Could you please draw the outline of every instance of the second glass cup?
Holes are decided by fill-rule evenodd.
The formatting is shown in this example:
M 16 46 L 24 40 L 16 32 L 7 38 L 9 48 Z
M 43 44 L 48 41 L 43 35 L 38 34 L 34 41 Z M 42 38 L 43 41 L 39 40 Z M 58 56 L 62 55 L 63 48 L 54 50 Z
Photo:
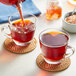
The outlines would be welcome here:
M 52 28 L 48 29 L 47 29 L 41 32 L 39 36 L 40 48 L 41 48 L 43 57 L 46 62 L 50 64 L 57 64 L 61 63 L 61 61 L 65 58 L 70 57 L 74 52 L 75 51 L 73 47 L 72 49 L 72 47 L 68 45 L 69 35 L 68 33 L 63 30 L 55 29 L 50 29 Z M 67 51 L 70 49 L 70 52 L 68 55 Z
M 47 4 L 46 13 L 46 19 L 48 20 L 52 20 L 59 19 L 62 15 L 62 9 L 58 0 L 47 0 Z
M 2 31 L 5 33 L 3 34 L 10 38 L 12 38 L 16 45 L 22 46 L 26 46 L 31 43 L 32 39 L 33 39 L 36 27 L 35 24 L 36 26 L 36 16 L 32 14 L 28 13 L 23 13 L 24 23 L 24 25 L 22 25 L 21 19 L 19 15 L 19 13 L 14 13 L 16 14 L 11 15 L 8 20 L 9 24 L 10 25 L 2 27 Z M 8 31 L 10 31 L 9 35 L 8 33 L 7 30 Z M 28 14 L 30 15 L 27 15 Z M 7 32 L 7 33 L 6 34 L 6 32 Z

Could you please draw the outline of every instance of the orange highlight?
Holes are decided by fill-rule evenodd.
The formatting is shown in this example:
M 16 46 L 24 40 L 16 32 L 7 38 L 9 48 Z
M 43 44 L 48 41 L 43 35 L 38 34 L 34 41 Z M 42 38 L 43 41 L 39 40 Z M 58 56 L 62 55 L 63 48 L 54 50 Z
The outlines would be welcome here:
M 76 1 L 76 0 L 72 0 L 75 1 Z
M 55 36 L 59 34 L 65 34 L 63 33 L 54 31 L 52 32 L 47 32 L 53 36 Z
M 18 21 L 14 21 L 13 24 L 14 25 L 18 25 L 15 27 L 22 27 L 20 26 L 25 27 L 27 24 L 27 26 L 32 23 L 30 20 L 24 20 L 24 24 L 23 26 L 22 20 L 16 20 Z

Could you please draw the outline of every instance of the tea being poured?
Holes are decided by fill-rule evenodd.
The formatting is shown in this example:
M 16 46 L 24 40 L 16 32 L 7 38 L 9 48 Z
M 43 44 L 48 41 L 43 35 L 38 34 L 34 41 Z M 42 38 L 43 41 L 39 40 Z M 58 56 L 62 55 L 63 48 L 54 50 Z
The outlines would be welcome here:
M 21 3 L 26 0 L 0 0 L 1 3 L 8 5 L 16 5 L 17 9 L 18 10 L 21 17 L 22 26 L 23 28 L 24 22 L 23 15 L 22 14 Z

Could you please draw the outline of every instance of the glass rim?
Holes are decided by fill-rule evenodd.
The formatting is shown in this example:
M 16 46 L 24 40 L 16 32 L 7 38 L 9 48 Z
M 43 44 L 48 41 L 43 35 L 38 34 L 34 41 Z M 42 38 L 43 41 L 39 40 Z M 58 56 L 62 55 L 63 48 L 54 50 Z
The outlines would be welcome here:
M 57 47 L 60 47 L 66 45 L 68 43 L 70 36 L 66 31 L 62 29 L 52 28 L 48 28 L 44 30 L 39 34 L 39 39 L 42 44 L 48 47 L 55 47 L 53 48 Z M 50 30 L 51 29 L 58 30 L 67 36 L 68 38 L 67 42 L 65 43 L 63 44 L 65 45 L 54 46 L 50 46 L 42 42 L 41 38 L 41 34 L 44 35 L 42 33 L 46 31 L 46 30 Z M 51 31 L 51 32 L 52 32 L 53 31 Z M 63 31 L 64 32 L 62 32 L 62 31 Z
M 27 14 L 28 13 L 28 15 L 25 15 L 29 17 L 33 16 L 35 20 L 34 23 L 34 25 L 36 25 L 37 17 L 33 14 L 28 12 L 21 12 Z M 16 12 L 14 13 L 8 17 L 8 21 L 11 26 L 12 24 L 11 20 L 10 22 L 11 17 L 18 13 L 19 15 L 19 12 Z M 19 21 L 21 18 L 20 16 L 20 18 Z M 29 16 L 30 15 L 32 16 Z M 18 18 L 17 19 L 18 21 Z

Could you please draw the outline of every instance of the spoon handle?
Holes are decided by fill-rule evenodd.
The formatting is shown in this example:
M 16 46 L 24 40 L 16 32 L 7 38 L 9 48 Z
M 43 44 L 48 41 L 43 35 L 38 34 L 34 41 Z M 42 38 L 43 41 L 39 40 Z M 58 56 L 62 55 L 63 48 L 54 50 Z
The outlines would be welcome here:
M 75 7 L 72 13 L 72 15 L 75 13 L 76 7 Z

